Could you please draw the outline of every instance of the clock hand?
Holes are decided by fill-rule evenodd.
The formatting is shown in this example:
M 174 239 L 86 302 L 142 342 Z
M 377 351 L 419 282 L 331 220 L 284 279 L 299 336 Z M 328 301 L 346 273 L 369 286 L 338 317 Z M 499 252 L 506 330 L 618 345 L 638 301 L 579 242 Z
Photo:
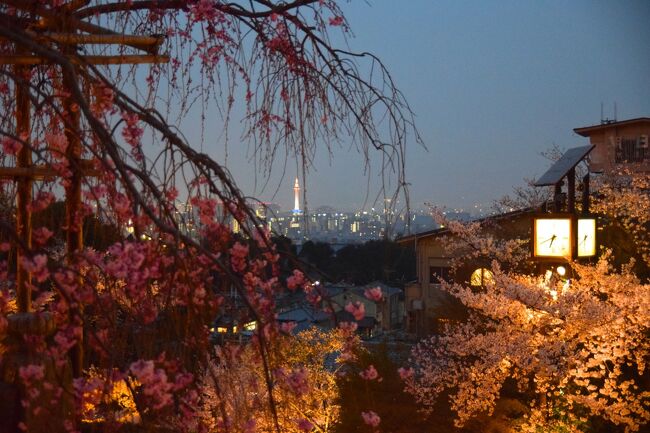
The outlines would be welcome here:
M 556 238 L 556 235 L 553 235 L 550 239 L 549 249 L 551 247 L 553 243 Z

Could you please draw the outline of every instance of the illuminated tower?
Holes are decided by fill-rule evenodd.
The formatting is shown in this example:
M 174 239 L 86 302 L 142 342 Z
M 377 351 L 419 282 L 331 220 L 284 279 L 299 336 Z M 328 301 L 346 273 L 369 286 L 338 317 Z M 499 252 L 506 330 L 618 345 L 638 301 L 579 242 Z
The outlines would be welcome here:
M 292 212 L 298 214 L 296 213 L 301 213 L 300 206 L 299 196 L 300 194 L 300 188 L 298 178 L 296 177 L 294 185 L 294 208 Z

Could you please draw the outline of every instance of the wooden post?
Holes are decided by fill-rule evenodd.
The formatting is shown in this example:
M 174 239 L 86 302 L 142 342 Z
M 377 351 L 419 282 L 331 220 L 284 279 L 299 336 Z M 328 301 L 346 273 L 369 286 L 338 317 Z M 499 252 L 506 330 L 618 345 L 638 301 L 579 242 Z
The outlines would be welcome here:
M 81 183 L 83 175 L 81 164 L 80 110 L 71 96 L 67 96 L 63 101 L 65 129 L 65 133 L 68 144 L 66 150 L 66 158 L 72 173 L 65 191 L 66 227 L 66 250 L 68 263 L 72 263 L 75 258 L 75 254 L 83 249 L 83 218 L 80 213 L 81 207 Z M 82 331 L 78 342 L 70 351 L 73 377 L 81 377 L 83 372 L 83 348 L 84 344 L 83 321 L 83 306 L 79 303 L 75 309 L 71 310 L 73 315 L 77 315 L 81 323 Z M 74 74 L 64 68 L 62 72 L 62 81 L 68 95 L 72 95 L 72 89 L 77 85 Z M 69 25 L 68 18 L 62 22 L 64 33 L 70 32 L 71 37 L 75 37 L 75 29 Z M 61 47 L 62 52 L 74 55 L 78 49 L 76 44 Z M 84 283 L 80 275 L 76 280 L 79 287 Z
M 561 212 L 562 202 L 562 181 L 559 181 L 556 185 L 555 183 L 554 192 L 554 212 Z
M 569 170 L 567 177 L 567 183 L 568 181 L 567 187 L 568 191 L 567 193 L 568 197 L 567 204 L 567 212 L 571 213 L 575 213 L 575 167 Z
M 72 175 L 66 188 L 65 208 L 66 222 L 66 251 L 69 263 L 74 260 L 74 254 L 83 249 L 83 220 L 80 216 L 81 202 L 81 180 L 83 175 L 81 167 L 81 142 L 79 134 L 80 126 L 80 117 L 79 108 L 67 97 L 64 102 L 65 118 L 65 133 L 68 144 L 66 151 L 66 156 Z M 71 349 L 71 356 L 72 368 L 74 377 L 80 377 L 83 369 L 83 332 L 77 344 Z M 71 89 L 72 77 L 68 77 L 65 73 L 63 81 L 67 89 Z M 76 311 L 80 318 L 83 314 L 83 306 L 78 305 Z M 77 283 L 81 287 L 82 281 L 80 276 Z
M 590 176 L 588 172 L 583 178 L 582 183 L 583 183 L 582 200 L 582 214 L 589 214 L 590 200 Z
M 32 231 L 31 212 L 30 208 L 32 199 L 32 180 L 30 176 L 22 176 L 17 179 L 18 183 L 16 217 L 16 228 L 17 234 L 22 244 L 17 246 L 17 267 L 16 271 L 17 285 L 16 291 L 18 312 L 23 313 L 31 311 L 31 274 L 25 270 L 21 261 L 28 255 L 24 248 L 30 251 L 32 243 Z M 31 128 L 30 113 L 29 86 L 22 81 L 29 72 L 28 67 L 16 66 L 15 71 L 17 78 L 15 82 L 16 102 L 16 135 L 25 142 L 18 154 L 16 163 L 17 167 L 24 168 L 30 167 L 32 163 L 32 152 L 28 142 Z

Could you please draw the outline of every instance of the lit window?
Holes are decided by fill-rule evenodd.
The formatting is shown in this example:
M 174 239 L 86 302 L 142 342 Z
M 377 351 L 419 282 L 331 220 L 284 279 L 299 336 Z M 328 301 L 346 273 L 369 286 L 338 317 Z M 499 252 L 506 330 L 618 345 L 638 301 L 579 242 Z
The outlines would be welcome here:
M 485 268 L 477 268 L 472 274 L 470 280 L 470 284 L 473 286 L 484 286 L 494 284 L 494 278 L 493 273 L 489 270 Z
M 253 322 L 250 322 L 243 324 L 242 328 L 246 331 L 254 331 L 256 328 L 257 324 L 255 321 L 251 321 Z

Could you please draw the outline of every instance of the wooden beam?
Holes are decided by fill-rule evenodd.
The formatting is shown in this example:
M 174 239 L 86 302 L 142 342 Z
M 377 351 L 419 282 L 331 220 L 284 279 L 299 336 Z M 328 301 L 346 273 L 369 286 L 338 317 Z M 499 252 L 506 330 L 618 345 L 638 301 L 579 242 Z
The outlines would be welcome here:
M 2 3 L 15 7 L 16 9 L 25 11 L 31 14 L 41 15 L 42 19 L 38 21 L 39 28 L 50 28 L 57 32 L 60 28 L 62 17 L 58 11 L 43 7 L 38 1 L 31 0 L 27 1 L 23 0 L 2 0 Z M 115 35 L 120 33 L 79 19 L 71 15 L 65 15 L 66 24 L 70 29 L 95 34 Z M 155 56 L 157 47 L 150 47 L 144 48 L 141 46 L 134 46 L 134 48 L 143 49 Z
M 60 176 L 60 172 L 47 165 L 34 165 L 27 167 L 0 167 L 0 179 L 12 179 L 27 178 L 35 180 L 52 180 Z M 83 176 L 92 177 L 100 175 L 101 171 L 94 168 L 89 160 L 79 161 L 80 169 Z
M 117 55 L 113 56 L 71 56 L 70 61 L 75 64 L 111 65 L 132 64 L 165 63 L 169 63 L 169 57 L 164 55 Z M 0 65 L 40 65 L 51 64 L 52 62 L 42 57 L 34 56 L 9 55 L 7 56 L 0 56 Z
M 118 34 L 80 34 L 58 33 L 39 33 L 30 31 L 28 34 L 36 39 L 46 41 L 52 41 L 61 44 L 71 45 L 82 44 L 121 44 L 133 46 L 141 46 L 145 47 L 158 46 L 165 40 L 164 36 L 145 36 Z

